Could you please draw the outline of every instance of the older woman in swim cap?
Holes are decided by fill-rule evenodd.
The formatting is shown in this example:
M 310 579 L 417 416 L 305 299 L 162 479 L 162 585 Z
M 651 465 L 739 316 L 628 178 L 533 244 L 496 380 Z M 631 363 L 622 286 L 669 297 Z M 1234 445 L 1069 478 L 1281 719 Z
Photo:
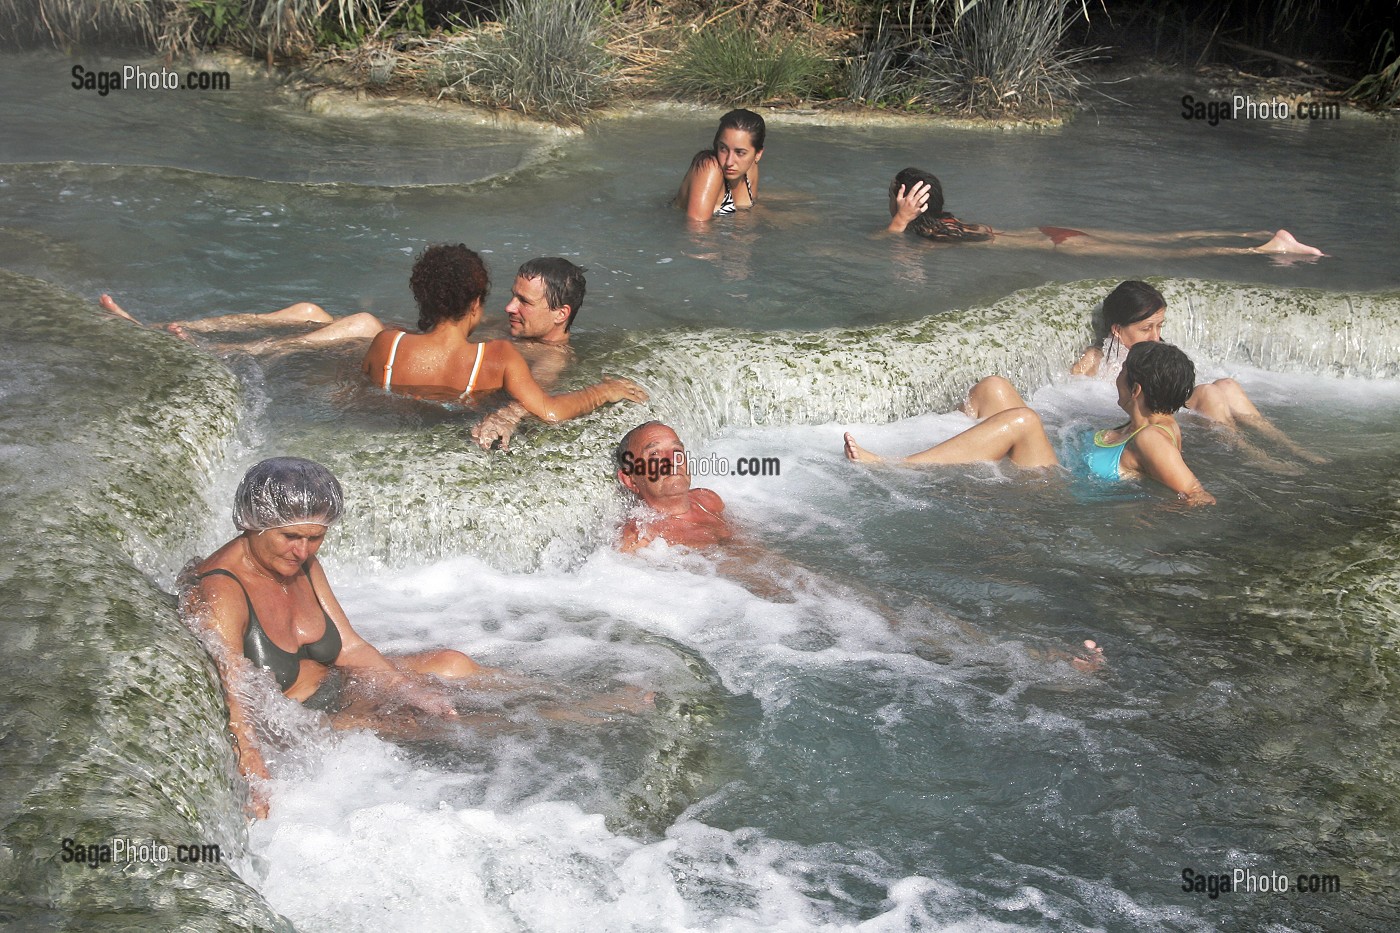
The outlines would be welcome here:
M 407 704 L 437 715 L 456 716 L 455 709 L 428 677 L 457 680 L 490 672 L 459 651 L 444 649 L 388 659 L 355 632 L 330 587 L 317 556 L 328 530 L 343 514 L 343 495 L 338 481 L 324 465 L 300 458 L 273 458 L 250 468 L 235 494 L 232 520 L 241 533 L 195 567 L 183 605 L 212 635 L 221 650 L 214 651 L 230 713 L 230 728 L 237 740 L 239 769 L 245 776 L 268 777 L 241 689 L 245 677 L 271 675 L 285 696 L 326 712 L 341 708 L 340 691 L 349 685 L 342 672 L 397 691 Z M 267 804 L 255 787 L 254 810 L 265 817 Z
M 713 218 L 752 208 L 756 200 L 759 178 L 759 165 L 764 149 L 766 126 L 762 116 L 747 109 L 734 109 L 722 116 L 711 149 L 703 150 L 695 155 L 673 203 L 685 210 L 688 219 L 694 222 L 706 222 Z

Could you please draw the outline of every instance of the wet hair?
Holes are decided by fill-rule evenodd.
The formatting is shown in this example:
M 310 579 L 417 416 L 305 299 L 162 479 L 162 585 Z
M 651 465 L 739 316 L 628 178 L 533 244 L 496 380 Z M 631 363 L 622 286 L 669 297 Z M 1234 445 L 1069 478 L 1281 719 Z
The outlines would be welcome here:
M 902 187 L 907 194 L 918 183 L 928 184 L 930 190 L 926 213 L 938 215 L 943 213 L 944 197 L 941 183 L 937 177 L 930 173 L 913 167 L 908 167 L 897 173 L 889 187 L 889 194 L 891 198 L 897 197 Z
M 726 129 L 736 129 L 749 133 L 753 147 L 757 151 L 763 151 L 766 132 L 765 120 L 757 113 L 743 108 L 729 111 L 721 117 L 713 142 L 711 152 L 717 153 L 720 137 Z
M 925 210 L 909 223 L 907 230 L 925 238 L 938 241 L 954 241 L 983 242 L 994 238 L 989 229 L 979 224 L 964 223 L 944 210 L 944 196 L 941 183 L 937 177 L 930 173 L 910 166 L 897 173 L 889 188 L 890 198 L 898 197 L 901 186 L 907 194 L 916 184 L 923 183 L 929 185 L 929 198 Z
M 484 300 L 490 290 L 489 274 L 479 255 L 461 244 L 453 245 L 440 244 L 427 247 L 416 259 L 410 277 L 410 286 L 419 310 L 418 328 L 426 333 L 442 322 L 461 320 L 477 300 Z
M 617 444 L 614 451 L 614 462 L 617 469 L 621 470 L 625 468 L 627 460 L 626 456 L 633 440 L 638 434 L 648 428 L 653 426 L 670 427 L 660 420 L 650 420 L 635 427 L 626 433 Z
M 1194 365 L 1184 352 L 1174 345 L 1166 343 L 1143 341 L 1130 348 L 1122 367 L 1129 387 L 1140 386 L 1149 412 L 1171 414 L 1183 407 L 1196 385 Z
M 324 466 L 314 461 L 292 456 L 266 459 L 249 469 L 235 492 L 232 514 L 234 525 L 241 531 L 261 532 L 266 530 L 300 524 L 332 525 L 341 517 L 343 510 L 343 492 L 335 476 Z
M 1123 327 L 1146 319 L 1166 307 L 1166 300 L 1156 288 L 1142 281 L 1129 280 L 1121 283 L 1104 299 L 1100 318 L 1095 322 L 1099 340 L 1106 340 L 1113 335 L 1113 326 Z
M 542 257 L 527 261 L 518 269 L 517 276 L 530 280 L 540 279 L 544 282 L 546 302 L 551 310 L 568 305 L 571 313 L 565 323 L 565 332 L 569 330 L 582 305 L 586 288 L 585 269 L 561 257 Z

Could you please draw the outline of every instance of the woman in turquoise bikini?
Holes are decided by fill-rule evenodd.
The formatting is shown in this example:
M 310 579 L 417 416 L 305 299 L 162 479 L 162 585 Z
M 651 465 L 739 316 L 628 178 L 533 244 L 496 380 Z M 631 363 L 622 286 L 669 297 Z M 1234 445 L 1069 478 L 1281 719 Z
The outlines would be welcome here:
M 1142 342 L 1130 348 L 1117 381 L 1119 405 L 1129 417 L 1120 427 L 1096 432 L 1087 446 L 1082 467 L 1093 475 L 1111 481 L 1144 476 L 1170 488 L 1191 505 L 1214 504 L 1215 498 L 1203 488 L 1181 456 L 1181 433 L 1172 414 L 1181 408 L 1195 386 L 1194 366 L 1180 349 L 1160 342 Z M 984 420 L 939 445 L 895 461 L 905 465 L 952 464 L 1008 459 L 1021 468 L 1041 468 L 1059 465 L 1059 460 L 1037 414 L 1024 401 L 1008 381 L 996 376 L 981 380 L 968 396 L 967 413 Z M 844 435 L 847 458 L 857 462 L 884 462 L 882 458 L 863 449 L 850 434 Z

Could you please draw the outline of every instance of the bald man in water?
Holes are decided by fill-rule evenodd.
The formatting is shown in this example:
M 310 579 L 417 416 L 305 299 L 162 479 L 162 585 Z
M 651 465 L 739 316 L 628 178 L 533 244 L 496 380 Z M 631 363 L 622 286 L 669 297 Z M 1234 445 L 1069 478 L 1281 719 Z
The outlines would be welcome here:
M 670 544 L 705 548 L 730 541 L 735 533 L 723 515 L 725 503 L 713 490 L 692 488 L 683 444 L 674 430 L 660 421 L 649 421 L 629 431 L 616 447 L 616 474 L 621 484 L 647 507 L 650 514 L 629 520 L 623 527 L 619 547 L 625 552 L 633 552 L 659 538 Z
M 725 503 L 712 489 L 692 488 L 684 445 L 672 428 L 660 421 L 649 421 L 634 428 L 621 439 L 615 450 L 616 477 L 646 508 L 646 515 L 629 519 L 623 526 L 618 547 L 625 553 L 635 552 L 659 539 L 671 545 L 707 550 L 723 544 L 717 567 L 760 598 L 789 598 L 794 587 L 825 586 L 807 570 L 740 538 L 724 516 Z M 1093 672 L 1104 664 L 1103 650 L 1092 640 L 1085 640 L 1079 657 L 1053 649 L 1035 655 L 1045 660 L 1064 660 L 1080 671 Z M 872 604 L 888 619 L 892 627 L 899 627 L 898 616 L 884 604 L 878 593 L 865 591 Z M 987 636 L 964 624 L 962 628 L 973 640 L 984 641 Z

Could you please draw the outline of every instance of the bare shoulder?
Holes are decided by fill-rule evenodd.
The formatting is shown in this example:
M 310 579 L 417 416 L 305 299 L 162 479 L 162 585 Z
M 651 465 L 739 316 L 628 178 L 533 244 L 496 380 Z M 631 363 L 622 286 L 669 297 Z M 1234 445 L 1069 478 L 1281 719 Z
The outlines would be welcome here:
M 705 488 L 691 490 L 692 502 L 696 503 L 709 512 L 716 513 L 722 512 L 725 508 L 725 504 L 720 496 L 712 490 Z
M 488 360 L 507 362 L 517 360 L 524 361 L 524 357 L 513 341 L 506 339 L 494 339 L 486 342 L 484 353 Z
M 1089 347 L 1071 369 L 1071 373 L 1075 375 L 1095 375 L 1102 364 L 1104 357 L 1102 349 L 1098 347 Z
M 363 367 L 367 372 L 372 368 L 382 368 L 389 352 L 389 348 L 398 335 L 405 332 L 392 329 L 384 329 L 373 337 L 363 359 Z

